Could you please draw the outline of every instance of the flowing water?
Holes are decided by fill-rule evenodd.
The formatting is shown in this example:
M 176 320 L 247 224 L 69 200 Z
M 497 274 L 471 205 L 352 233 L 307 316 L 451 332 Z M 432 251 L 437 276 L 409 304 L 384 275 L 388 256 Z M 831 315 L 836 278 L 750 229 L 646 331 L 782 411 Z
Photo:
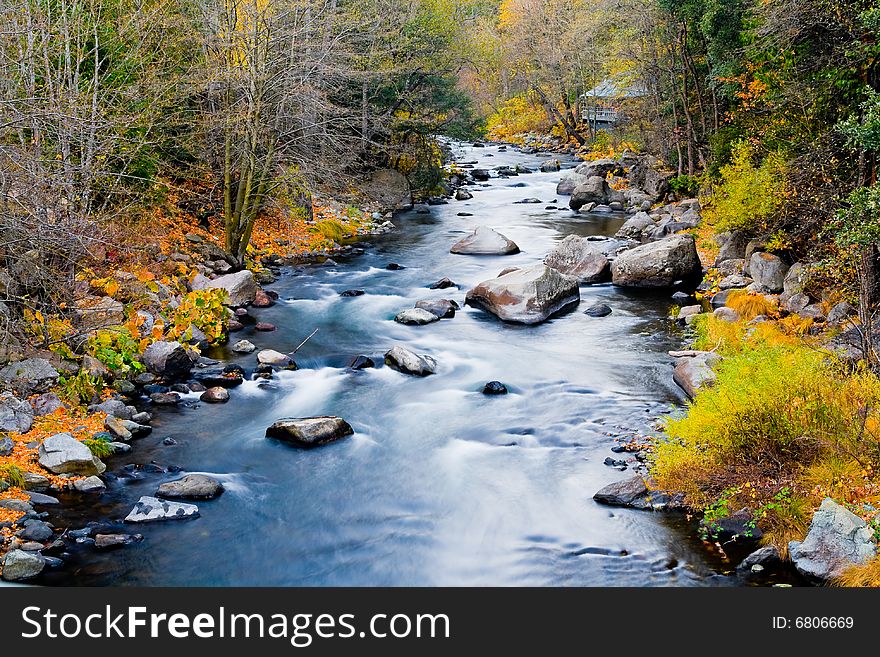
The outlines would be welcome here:
M 49 583 L 84 585 L 621 585 L 638 586 L 730 584 L 735 579 L 717 574 L 724 565 L 703 549 L 680 517 L 599 506 L 591 496 L 605 484 L 629 475 L 603 465 L 617 434 L 648 429 L 652 420 L 683 400 L 672 380 L 668 349 L 681 346 L 666 317 L 671 305 L 668 293 L 637 293 L 603 285 L 582 287 L 580 307 L 538 326 L 507 325 L 477 309 L 463 308 L 454 318 L 415 328 L 394 323 L 393 316 L 423 298 L 453 298 L 462 304 L 466 289 L 508 267 L 536 263 L 565 235 L 612 235 L 625 218 L 621 215 L 576 215 L 567 209 L 567 198 L 558 198 L 561 210 L 548 210 L 560 173 L 535 173 L 472 186 L 475 198 L 396 216 L 397 231 L 364 243 L 365 253 L 333 264 L 287 271 L 273 287 L 281 296 L 275 307 L 252 311 L 280 328 L 275 333 L 239 332 L 260 347 L 288 352 L 317 327 L 319 331 L 297 355 L 300 371 L 279 373 L 268 387 L 250 380 L 235 390 L 226 405 L 189 404 L 155 410 L 153 435 L 135 442 L 134 453 L 110 459 L 110 470 L 152 461 L 217 476 L 227 489 L 219 499 L 200 503 L 200 519 L 125 528 L 145 534 L 143 543 L 103 554 L 84 547 L 44 580 Z M 279 417 L 333 414 L 349 420 L 356 432 L 352 438 L 314 450 L 301 450 L 264 438 L 265 428 Z M 69 496 L 65 522 L 123 518 L 136 500 L 178 474 L 145 474 L 113 480 L 98 504 Z M 356 354 L 367 354 L 381 364 L 382 354 L 395 343 L 437 358 L 438 372 L 422 380 L 384 367 L 352 373 L 346 366 Z M 478 224 L 487 224 L 517 242 L 523 252 L 513 256 L 478 257 L 449 254 L 449 247 Z M 546 158 L 491 148 L 458 147 L 459 161 L 475 160 L 485 167 L 520 164 L 534 168 Z M 489 379 L 505 382 L 511 394 L 489 398 L 479 392 Z M 593 319 L 581 311 L 598 300 L 613 307 L 611 316 Z M 220 351 L 212 355 L 253 367 L 256 356 Z M 447 275 L 460 289 L 428 290 L 426 285 Z M 362 297 L 344 298 L 338 294 L 353 287 L 367 291 Z M 514 204 L 527 197 L 540 198 L 542 204 Z M 401 271 L 386 270 L 391 261 L 405 266 Z M 163 445 L 170 435 L 178 444 Z

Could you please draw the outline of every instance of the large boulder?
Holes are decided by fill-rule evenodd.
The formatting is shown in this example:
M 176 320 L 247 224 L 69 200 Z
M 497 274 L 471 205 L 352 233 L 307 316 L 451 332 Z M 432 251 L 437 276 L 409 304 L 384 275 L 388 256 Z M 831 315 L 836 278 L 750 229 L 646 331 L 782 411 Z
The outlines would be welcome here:
M 780 257 L 764 252 L 754 252 L 749 259 L 749 273 L 754 282 L 760 289 L 775 293 L 782 292 L 789 267 Z
M 125 522 L 140 523 L 170 520 L 179 520 L 199 517 L 199 510 L 197 505 L 178 502 L 171 502 L 148 496 L 142 496 L 125 518 Z
M 587 284 L 602 282 L 610 278 L 610 262 L 606 256 L 596 244 L 588 239 L 574 235 L 569 235 L 552 251 L 544 259 L 544 264 L 562 274 L 576 278 L 580 283 Z
M 46 561 L 37 554 L 18 549 L 8 551 L 3 560 L 3 571 L 2 576 L 4 580 L 11 581 L 22 581 L 30 579 L 39 575 L 45 567 Z
M 544 321 L 567 306 L 578 303 L 580 299 L 577 279 L 562 274 L 541 263 L 527 268 L 516 269 L 499 277 L 482 282 L 466 293 L 466 304 L 482 308 L 505 321 L 526 324 L 536 324 Z
M 319 416 L 315 417 L 295 418 L 287 418 L 276 421 L 266 431 L 266 437 L 275 439 L 290 443 L 298 447 L 311 448 L 337 441 L 353 434 L 353 430 L 349 423 L 341 418 L 332 416 Z
M 173 499 L 184 499 L 203 500 L 216 498 L 223 492 L 224 488 L 220 482 L 210 476 L 199 474 L 189 474 L 179 479 L 161 484 L 156 493 L 157 497 Z
M 570 196 L 579 185 L 584 183 L 587 181 L 588 177 L 571 170 L 564 173 L 557 185 L 556 192 L 557 195 L 561 195 Z
M 9 387 L 23 394 L 28 394 L 47 391 L 57 383 L 59 376 L 58 371 L 46 360 L 42 358 L 29 358 L 24 360 L 13 362 L 8 364 L 0 370 L 0 381 L 5 387 Z
M 198 287 L 205 289 L 223 289 L 227 293 L 225 305 L 239 307 L 247 305 L 253 302 L 257 295 L 258 285 L 252 273 L 248 269 L 237 272 L 220 276 L 212 280 L 201 281 Z
M 8 394 L 0 395 L 0 431 L 25 433 L 30 430 L 33 423 L 34 413 L 30 404 L 13 396 Z
M 674 174 L 673 172 L 661 170 L 659 164 L 655 158 L 651 157 L 642 158 L 642 159 L 631 167 L 628 176 L 631 185 L 644 191 L 655 200 L 659 199 L 669 191 L 669 180 Z
M 649 489 L 646 480 L 641 476 L 636 476 L 609 484 L 597 492 L 593 497 L 596 502 L 607 505 L 655 511 L 679 509 L 684 507 L 684 496 L 681 494 Z
M 623 239 L 633 239 L 637 240 L 641 238 L 646 229 L 655 226 L 654 220 L 645 212 L 638 212 L 627 220 L 616 233 L 615 237 Z
M 436 371 L 437 361 L 431 356 L 417 354 L 399 345 L 396 345 L 384 354 L 384 363 L 390 367 L 403 373 L 418 376 L 427 376 L 432 374 Z
M 510 239 L 490 228 L 485 226 L 479 226 L 469 235 L 461 240 L 451 247 L 450 252 L 456 254 L 479 255 L 511 255 L 519 252 L 519 247 Z
M 185 347 L 180 342 L 159 341 L 148 346 L 143 355 L 143 360 L 149 371 L 158 376 L 168 379 L 173 379 L 186 377 L 193 367 L 193 363 Z
M 656 288 L 671 287 L 681 281 L 686 284 L 698 282 L 702 276 L 702 270 L 693 235 L 688 234 L 675 235 L 622 252 L 612 264 L 612 280 L 615 285 L 627 287 Z
M 67 433 L 59 433 L 44 439 L 38 450 L 38 461 L 41 466 L 56 474 L 74 474 L 87 476 L 99 474 L 104 471 L 103 464 L 93 456 L 88 447 Z
M 829 498 L 825 498 L 813 517 L 806 537 L 803 542 L 793 541 L 789 544 L 790 557 L 797 570 L 804 576 L 811 580 L 824 582 L 840 576 L 850 566 L 864 564 L 875 556 L 876 546 L 872 538 L 873 530 L 865 521 Z
M 677 359 L 673 371 L 673 381 L 682 388 L 690 398 L 694 398 L 700 388 L 711 386 L 716 381 L 717 377 L 712 367 L 722 359 L 718 354 L 711 352 L 695 352 Z
M 574 169 L 574 173 L 587 178 L 596 176 L 604 178 L 611 172 L 619 168 L 620 164 L 614 160 L 607 157 L 602 159 L 582 162 Z
M 605 178 L 600 176 L 591 176 L 574 189 L 568 206 L 573 210 L 577 211 L 589 203 L 604 204 L 608 202 L 610 192 L 610 188 Z

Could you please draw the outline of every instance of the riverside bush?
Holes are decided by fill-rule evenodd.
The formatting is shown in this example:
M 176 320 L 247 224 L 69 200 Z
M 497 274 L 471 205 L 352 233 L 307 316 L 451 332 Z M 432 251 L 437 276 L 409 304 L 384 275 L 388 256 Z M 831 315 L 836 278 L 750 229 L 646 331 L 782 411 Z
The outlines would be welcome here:
M 845 501 L 874 501 L 880 494 L 875 475 L 880 469 L 880 378 L 866 368 L 848 372 L 828 354 L 773 323 L 748 328 L 741 323 L 714 322 L 710 317 L 698 330 L 704 341 L 723 323 L 728 333 L 718 346 L 725 358 L 715 367 L 717 378 L 715 385 L 700 391 L 683 416 L 670 418 L 665 426 L 666 439 L 656 446 L 652 473 L 659 488 L 683 491 L 694 508 L 716 508 L 721 498 L 729 509 L 750 508 L 768 534 L 768 539 L 784 552 L 788 540 L 802 537 L 813 510 L 826 494 Z M 778 496 L 785 487 L 791 491 L 782 498 Z
M 767 231 L 774 216 L 781 206 L 785 196 L 785 161 L 778 153 L 770 153 L 759 164 L 755 164 L 756 155 L 752 146 L 744 140 L 733 144 L 730 163 L 720 168 L 721 181 L 715 186 L 710 205 L 704 210 L 704 216 L 720 232 L 732 230 Z

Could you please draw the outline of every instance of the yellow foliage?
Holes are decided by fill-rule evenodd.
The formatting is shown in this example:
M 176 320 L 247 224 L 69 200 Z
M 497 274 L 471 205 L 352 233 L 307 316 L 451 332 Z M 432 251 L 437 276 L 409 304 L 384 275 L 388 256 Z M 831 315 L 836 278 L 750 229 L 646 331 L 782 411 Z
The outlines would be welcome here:
M 530 133 L 546 133 L 551 127 L 544 110 L 530 101 L 526 95 L 519 95 L 509 99 L 492 115 L 487 119 L 487 137 L 492 140 L 517 143 L 519 135 Z
M 861 565 L 854 565 L 845 570 L 843 574 L 831 582 L 832 586 L 847 587 L 880 587 L 880 558 L 876 557 Z
M 726 305 L 732 308 L 738 312 L 742 319 L 746 320 L 750 320 L 760 315 L 769 316 L 777 315 L 778 309 L 778 305 L 761 294 L 749 292 L 745 290 L 733 290 L 727 298 Z

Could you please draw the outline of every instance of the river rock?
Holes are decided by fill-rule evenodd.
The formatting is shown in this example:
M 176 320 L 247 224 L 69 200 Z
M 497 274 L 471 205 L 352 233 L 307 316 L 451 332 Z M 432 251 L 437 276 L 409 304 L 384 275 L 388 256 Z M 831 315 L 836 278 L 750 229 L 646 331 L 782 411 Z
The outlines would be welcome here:
M 503 395 L 508 393 L 508 389 L 504 384 L 499 381 L 490 381 L 485 384 L 481 392 L 485 395 Z
M 607 505 L 654 511 L 671 510 L 684 508 L 684 498 L 681 494 L 649 489 L 646 481 L 642 476 L 638 475 L 633 477 L 612 483 L 599 490 L 593 497 L 596 502 Z
M 356 289 L 349 289 L 340 293 L 340 297 L 353 297 L 362 296 L 366 293 L 364 290 Z
M 22 394 L 29 394 L 47 391 L 57 383 L 59 376 L 58 371 L 44 358 L 29 358 L 8 364 L 0 370 L 0 382 Z
M 578 211 L 586 205 L 590 203 L 603 204 L 607 203 L 609 194 L 611 190 L 605 178 L 600 176 L 591 176 L 575 188 L 572 193 L 569 203 L 569 207 L 573 210 Z
M 268 349 L 262 350 L 257 354 L 257 359 L 260 364 L 270 365 L 283 368 L 289 367 L 293 362 L 290 356 L 277 351 L 275 350 Z
M 39 395 L 31 400 L 31 404 L 35 416 L 44 416 L 53 413 L 63 405 L 57 394 L 52 392 L 47 392 Z
M 258 348 L 251 342 L 247 340 L 241 340 L 232 345 L 231 350 L 236 353 L 251 353 Z
M 423 325 L 438 321 L 440 317 L 425 309 L 416 307 L 402 311 L 395 316 L 394 321 L 406 325 Z
M 440 319 L 453 318 L 456 311 L 459 307 L 456 302 L 448 299 L 440 299 L 436 300 L 421 300 L 415 303 L 415 308 L 424 310 L 435 315 Z
M 598 303 L 591 306 L 584 311 L 586 315 L 597 318 L 604 317 L 611 314 L 613 310 L 606 304 L 602 303 Z
M 97 549 L 109 549 L 133 544 L 143 540 L 143 536 L 140 534 L 96 534 L 94 537 L 94 544 Z
M 679 281 L 689 284 L 699 281 L 702 277 L 702 269 L 693 236 L 688 234 L 678 234 L 622 252 L 611 265 L 613 283 L 617 286 L 650 288 L 673 287 Z
M 0 439 L 0 457 L 9 456 L 13 452 L 15 444 L 8 436 L 2 436 Z
M 217 498 L 225 489 L 220 482 L 209 476 L 201 474 L 188 474 L 178 480 L 163 483 L 158 488 L 155 496 L 164 498 L 177 499 L 205 500 Z
M 655 226 L 655 222 L 651 218 L 646 212 L 638 212 L 627 220 L 615 234 L 615 237 L 622 239 L 639 239 L 643 236 L 644 230 Z
M 457 287 L 457 285 L 447 277 L 444 277 L 433 283 L 428 286 L 429 289 L 444 289 L 453 287 Z
M 30 404 L 9 394 L 4 394 L 0 396 L 0 431 L 25 433 L 30 430 L 33 423 L 34 415 L 33 410 Z
M 137 411 L 135 407 L 126 404 L 122 401 L 117 399 L 108 399 L 98 404 L 88 408 L 92 411 L 102 412 L 110 416 L 123 420 L 132 420 Z
M 450 252 L 455 254 L 478 255 L 509 255 L 519 253 L 519 247 L 505 236 L 486 226 L 479 226 L 469 235 L 461 240 L 451 247 Z
M 175 392 L 159 392 L 150 394 L 150 400 L 157 405 L 173 405 L 178 404 L 181 400 L 180 395 Z
M 782 562 L 779 552 L 773 545 L 762 547 L 751 553 L 737 566 L 737 570 L 742 571 L 751 571 L 754 566 L 761 566 L 762 569 L 778 567 Z
M 464 201 L 472 199 L 473 197 L 472 193 L 466 189 L 460 187 L 456 192 L 455 199 L 459 201 Z
M 52 505 L 52 506 L 60 504 L 60 501 L 56 498 L 42 493 L 29 491 L 27 493 L 30 503 L 41 505 Z M 46 488 L 48 488 L 48 480 L 46 480 L 47 485 Z
M 504 321 L 527 324 L 536 324 L 544 321 L 567 306 L 578 303 L 580 299 L 577 279 L 564 275 L 546 265 L 540 264 L 526 268 L 517 269 L 497 278 L 484 281 L 469 291 L 466 296 L 466 303 L 472 306 L 479 307 L 495 315 Z
M 575 170 L 570 170 L 563 174 L 556 188 L 556 194 L 563 196 L 570 196 L 579 185 L 586 182 L 589 177 L 577 173 Z
M 266 437 L 275 439 L 290 443 L 298 447 L 311 448 L 337 441 L 354 433 L 352 427 L 342 418 L 331 416 L 318 416 L 316 417 L 294 418 L 286 418 L 277 421 L 266 430 Z
M 435 373 L 437 365 L 436 360 L 430 356 L 426 355 L 419 355 L 399 345 L 394 345 L 384 356 L 385 364 L 392 368 L 404 373 L 419 376 L 427 376 Z
M 349 368 L 353 370 L 359 370 L 373 368 L 375 367 L 375 363 L 372 359 L 368 357 L 363 355 L 359 355 L 354 358 L 351 363 Z
M 176 379 L 186 377 L 193 367 L 193 363 L 185 347 L 177 341 L 158 341 L 148 346 L 144 352 L 143 361 L 151 373 L 167 379 Z
M 22 581 L 34 578 L 40 574 L 45 567 L 45 561 L 39 556 L 19 549 L 8 551 L 3 560 L 3 571 L 2 576 L 4 580 L 11 581 Z
M 256 331 L 267 332 L 272 332 L 276 330 L 276 326 L 274 324 L 267 322 L 257 322 L 254 327 Z
M 253 302 L 257 294 L 258 286 L 252 272 L 247 269 L 230 274 L 220 276 L 212 280 L 205 280 L 197 289 L 203 288 L 208 289 L 222 289 L 226 291 L 225 305 L 233 307 L 244 306 Z
M 199 398 L 202 402 L 209 403 L 224 403 L 230 400 L 230 395 L 228 391 L 225 387 L 215 386 L 205 390 L 200 396 Z
M 67 433 L 59 433 L 44 439 L 38 450 L 38 461 L 41 466 L 56 474 L 78 474 L 87 476 L 99 474 L 105 469 L 97 465 L 100 461 L 94 458 L 88 447 Z
M 722 359 L 718 354 L 711 352 L 693 352 L 693 355 L 678 358 L 673 369 L 673 381 L 682 388 L 690 398 L 694 398 L 700 388 L 710 386 L 716 381 L 717 377 L 712 366 Z
M 21 540 L 28 541 L 35 541 L 41 543 L 47 543 L 53 536 L 53 531 L 51 525 L 43 521 L 36 519 L 29 519 L 24 522 L 24 527 L 17 535 Z
M 258 288 L 251 303 L 252 307 L 257 308 L 266 308 L 275 305 L 275 301 L 268 293 L 263 290 Z
M 105 483 L 98 477 L 93 475 L 86 478 L 78 480 L 74 482 L 74 488 L 81 493 L 98 493 L 104 491 L 106 487 Z
M 757 542 L 763 537 L 763 533 L 757 526 L 754 518 L 748 509 L 742 509 L 723 517 L 711 520 L 703 518 L 700 522 L 701 531 L 712 540 L 726 544 L 735 542 L 740 544 Z
M 191 504 L 165 501 L 152 496 L 142 496 L 124 520 L 131 523 L 141 523 L 168 520 L 179 520 L 189 518 L 195 518 L 200 516 L 198 506 Z
M 763 252 L 754 252 L 749 260 L 749 273 L 755 284 L 764 290 L 774 293 L 782 292 L 786 275 L 789 269 L 788 265 L 779 257 L 769 253 Z
M 196 381 L 208 388 L 220 386 L 227 388 L 237 387 L 243 383 L 244 379 L 244 371 L 237 367 L 228 370 L 223 367 L 211 367 L 192 373 Z
M 539 165 L 539 170 L 546 173 L 559 171 L 561 167 L 559 160 L 554 159 L 543 162 Z
M 863 520 L 830 498 L 825 498 L 813 517 L 806 537 L 803 542 L 793 541 L 788 544 L 790 557 L 797 570 L 804 576 L 811 580 L 825 582 L 841 575 L 850 566 L 863 564 L 874 557 L 876 551 L 872 528 Z
M 601 282 L 610 279 L 610 263 L 607 257 L 595 243 L 586 238 L 573 235 L 569 235 L 559 243 L 560 244 L 544 257 L 544 264 L 553 269 L 565 275 L 575 277 L 581 284 L 589 284 Z

